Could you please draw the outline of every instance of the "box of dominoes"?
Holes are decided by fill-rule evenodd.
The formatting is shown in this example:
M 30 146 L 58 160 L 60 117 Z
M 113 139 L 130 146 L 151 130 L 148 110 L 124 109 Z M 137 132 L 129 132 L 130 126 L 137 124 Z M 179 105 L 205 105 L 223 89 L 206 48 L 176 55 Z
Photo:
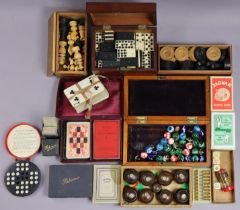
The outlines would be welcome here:
M 62 12 L 58 11 L 53 13 L 48 22 L 48 75 L 65 76 L 83 76 L 87 74 L 87 21 L 85 13 L 81 12 L 63 11 Z
M 170 165 L 198 167 L 203 166 L 210 166 L 211 162 L 210 113 L 210 103 L 209 78 L 206 76 L 178 76 L 136 75 L 126 75 L 124 78 L 124 119 L 123 142 L 123 165 L 132 166 L 143 166 Z
M 157 66 L 157 50 L 156 39 L 157 35 L 156 26 L 156 3 L 93 3 L 89 2 L 86 6 L 89 19 L 91 23 L 92 39 L 91 46 L 91 68 L 94 74 L 108 74 L 115 75 L 127 72 L 156 72 Z
M 174 45 L 174 44 L 169 45 L 158 45 L 158 73 L 161 75 L 179 74 L 192 75 L 196 74 L 205 75 L 231 75 L 232 71 L 232 46 L 227 44 L 204 44 L 200 45 L 196 44 L 178 44 Z
M 147 166 L 122 166 L 121 169 L 121 203 L 120 203 L 122 207 L 159 207 L 166 208 L 170 207 L 181 208 L 186 208 L 191 207 L 192 203 L 192 169 L 189 167 L 157 166 L 153 167 Z
M 109 77 L 105 79 L 99 78 L 103 86 L 105 87 L 109 94 L 108 98 L 92 107 L 91 111 L 87 110 L 81 112 L 77 112 L 67 97 L 64 93 L 64 90 L 71 88 L 75 84 L 83 79 L 78 77 L 64 77 L 60 79 L 58 88 L 56 106 L 56 115 L 60 120 L 60 154 L 59 154 L 61 162 L 69 163 L 76 162 L 115 161 L 120 161 L 122 156 L 122 116 L 122 106 L 121 102 L 122 92 L 121 88 L 122 80 L 119 76 L 113 78 Z M 96 88 L 98 84 L 93 83 Z

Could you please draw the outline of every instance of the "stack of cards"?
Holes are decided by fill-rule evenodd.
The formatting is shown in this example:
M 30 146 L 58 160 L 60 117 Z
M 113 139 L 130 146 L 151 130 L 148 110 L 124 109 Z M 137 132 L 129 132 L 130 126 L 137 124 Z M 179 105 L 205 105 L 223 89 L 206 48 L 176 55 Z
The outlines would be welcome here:
M 87 109 L 91 109 L 93 105 L 97 104 L 106 99 L 110 96 L 107 90 L 96 75 L 92 75 L 64 90 L 64 93 L 67 98 L 76 111 L 79 113 Z

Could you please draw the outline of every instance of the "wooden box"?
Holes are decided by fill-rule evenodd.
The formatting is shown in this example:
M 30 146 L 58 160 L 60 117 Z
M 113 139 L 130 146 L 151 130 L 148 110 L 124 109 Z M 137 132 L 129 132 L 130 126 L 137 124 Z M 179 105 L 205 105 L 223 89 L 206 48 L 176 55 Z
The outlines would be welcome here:
M 231 75 L 232 71 L 232 45 L 224 44 L 173 44 L 163 44 L 165 45 L 160 44 L 159 46 L 158 44 L 158 74 L 163 75 L 183 75 L 181 74 L 188 75 Z M 226 58 L 229 59 L 229 64 L 228 68 L 224 69 L 222 66 L 218 68 L 214 69 L 209 68 L 211 67 L 205 66 L 207 67 L 201 70 L 193 69 L 189 66 L 188 71 L 184 66 L 181 70 L 181 62 L 177 61 L 175 57 L 177 47 L 186 47 L 188 50 L 190 56 L 190 49 L 193 47 L 202 47 L 206 49 L 210 47 L 216 47 L 222 50 L 226 50 Z M 162 67 L 164 61 L 165 60 L 161 59 L 160 50 L 164 47 L 170 47 L 174 48 L 174 51 L 173 56 L 174 56 L 173 60 L 176 66 L 172 69 L 168 68 L 166 69 Z M 171 53 L 166 53 L 168 57 Z M 187 61 L 191 60 L 189 57 Z M 194 64 L 198 63 L 196 61 Z
M 148 207 L 166 208 L 170 208 L 168 207 L 175 208 L 190 208 L 192 205 L 192 169 L 188 167 L 183 167 L 163 166 L 155 166 L 154 168 L 149 166 L 122 166 L 121 169 L 121 194 L 120 205 L 123 207 L 145 207 L 150 208 Z M 156 175 L 161 171 L 167 171 L 171 173 L 172 172 L 177 169 L 181 169 L 189 171 L 188 172 L 189 176 L 188 183 L 187 181 L 188 186 L 187 188 L 189 192 L 189 199 L 188 203 L 184 204 L 179 204 L 177 203 L 173 200 L 170 204 L 166 205 L 160 203 L 157 199 L 155 194 L 153 199 L 150 203 L 146 204 L 138 200 L 138 199 L 132 203 L 129 203 L 124 200 L 123 196 L 123 192 L 124 186 L 129 185 L 124 181 L 123 176 L 125 168 L 126 169 L 134 169 L 139 172 L 144 171 L 150 171 L 154 173 Z M 185 187 L 185 183 L 183 184 L 179 184 L 174 180 L 167 186 L 163 186 L 163 189 L 166 189 L 172 192 L 173 192 L 178 189 L 181 188 Z M 144 189 L 150 187 L 148 186 L 144 186 Z
M 124 112 L 123 155 L 123 165 L 133 166 L 136 165 L 150 165 L 154 166 L 164 164 L 168 165 L 195 166 L 210 166 L 211 160 L 210 145 L 211 147 L 210 132 L 210 109 L 209 78 L 206 76 L 157 76 L 129 75 L 124 77 Z M 203 138 L 197 137 L 200 142 L 204 142 L 205 148 L 203 152 L 201 149 L 201 154 L 204 154 L 204 158 L 199 156 L 198 161 L 189 157 L 182 162 L 178 162 L 174 156 L 175 161 L 161 161 L 161 157 L 156 159 L 158 155 L 165 155 L 161 152 L 156 152 L 159 143 L 165 138 L 166 127 L 175 125 L 175 129 L 179 126 L 182 131 L 191 134 L 187 138 L 182 134 L 182 138 L 193 144 L 193 138 L 191 133 L 191 129 L 196 129 L 198 125 L 201 128 L 204 135 L 201 134 Z M 175 142 L 172 146 L 177 154 L 189 153 L 189 151 L 185 151 L 185 146 L 177 152 L 179 142 L 177 137 Z M 153 145 L 154 148 L 152 152 L 146 151 L 146 148 Z M 145 159 L 142 158 L 142 152 L 149 153 L 148 157 L 143 153 Z M 189 131 L 182 130 L 189 127 Z M 180 134 L 179 128 L 176 132 Z M 179 136 L 173 133 L 172 135 Z
M 226 151 L 218 150 L 214 150 L 212 156 L 213 160 L 212 165 L 212 189 L 213 203 L 235 203 L 235 188 L 233 191 L 225 192 L 221 190 L 221 185 L 217 179 L 215 172 L 218 167 L 219 167 L 226 170 L 233 186 L 235 187 L 238 185 L 234 184 L 235 179 L 234 178 L 234 158 L 233 151 Z
M 58 11 L 53 13 L 48 22 L 48 76 L 53 75 L 53 74 L 60 77 L 65 76 L 83 76 L 87 75 L 87 21 L 86 14 L 82 12 L 68 11 Z M 64 17 L 69 18 L 76 20 L 80 18 L 85 18 L 85 32 L 84 49 L 84 53 L 83 57 L 84 63 L 84 69 L 81 71 L 76 71 L 66 70 L 62 67 L 59 64 L 59 39 L 60 35 L 59 30 L 59 19 L 60 17 Z
M 100 74 L 107 74 L 116 75 L 127 72 L 142 72 L 147 73 L 152 72 L 156 72 L 157 66 L 157 32 L 156 27 L 157 23 L 156 14 L 156 3 L 96 3 L 88 2 L 86 6 L 89 19 L 91 23 L 91 29 L 92 33 L 91 36 L 92 40 L 91 45 L 91 68 L 93 73 Z M 118 67 L 98 68 L 96 61 L 96 33 L 101 32 L 108 31 L 112 30 L 116 32 L 153 33 L 153 43 L 154 41 L 153 51 L 151 51 L 151 68 L 146 68 L 137 66 L 137 68 L 125 67 Z M 114 41 L 115 44 L 115 38 Z
M 66 88 L 81 80 L 83 78 L 75 77 L 65 77 L 60 79 L 58 88 L 56 104 L 56 115 L 60 120 L 60 158 L 61 162 L 69 163 L 74 162 L 81 162 L 104 161 L 120 161 L 122 158 L 122 110 L 122 91 L 121 93 L 122 82 L 121 78 L 113 77 L 115 78 L 108 78 L 108 80 L 101 80 L 104 85 L 108 91 L 111 97 L 104 101 L 94 106 L 91 112 L 91 119 L 85 119 L 86 112 L 77 113 L 72 106 L 62 91 Z M 90 122 L 91 126 L 91 132 L 90 143 L 91 147 L 90 154 L 90 158 L 86 159 L 70 159 L 66 158 L 66 122 L 78 122 L 80 121 L 86 121 Z M 104 121 L 113 121 L 115 120 L 119 122 L 119 143 L 118 141 L 119 156 L 114 158 L 100 158 L 95 155 L 94 151 L 95 147 L 94 140 L 95 122 Z M 108 148 L 108 144 L 106 141 L 105 149 L 106 151 L 111 150 Z M 101 135 L 106 135 L 102 133 Z

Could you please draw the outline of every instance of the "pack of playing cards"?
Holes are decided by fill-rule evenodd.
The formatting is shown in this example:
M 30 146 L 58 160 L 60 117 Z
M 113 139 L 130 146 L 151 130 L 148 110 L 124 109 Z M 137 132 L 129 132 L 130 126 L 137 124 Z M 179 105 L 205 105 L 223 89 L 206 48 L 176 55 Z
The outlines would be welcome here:
M 211 130 L 211 148 L 213 149 L 230 150 L 234 150 L 235 148 L 235 114 L 232 112 L 212 112 L 212 117 L 211 121 L 212 125 Z
M 78 113 L 88 109 L 91 109 L 92 106 L 99 103 L 108 98 L 109 98 L 109 94 L 107 90 L 96 75 L 92 75 L 71 86 L 65 89 L 64 92 L 65 96 L 66 96 L 73 107 L 76 111 Z
M 231 77 L 221 76 L 217 76 L 215 77 L 211 77 L 211 110 L 214 111 L 233 111 L 233 78 Z
M 66 127 L 66 158 L 69 159 L 86 159 L 90 158 L 90 145 L 91 147 L 90 140 L 90 122 L 67 122 Z

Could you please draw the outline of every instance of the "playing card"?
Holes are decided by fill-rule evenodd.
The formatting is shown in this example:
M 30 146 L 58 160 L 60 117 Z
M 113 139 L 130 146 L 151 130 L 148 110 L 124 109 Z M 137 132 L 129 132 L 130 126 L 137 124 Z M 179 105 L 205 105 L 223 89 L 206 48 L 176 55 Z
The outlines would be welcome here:
M 67 122 L 66 131 L 66 158 L 69 159 L 86 159 L 90 158 L 90 122 Z

